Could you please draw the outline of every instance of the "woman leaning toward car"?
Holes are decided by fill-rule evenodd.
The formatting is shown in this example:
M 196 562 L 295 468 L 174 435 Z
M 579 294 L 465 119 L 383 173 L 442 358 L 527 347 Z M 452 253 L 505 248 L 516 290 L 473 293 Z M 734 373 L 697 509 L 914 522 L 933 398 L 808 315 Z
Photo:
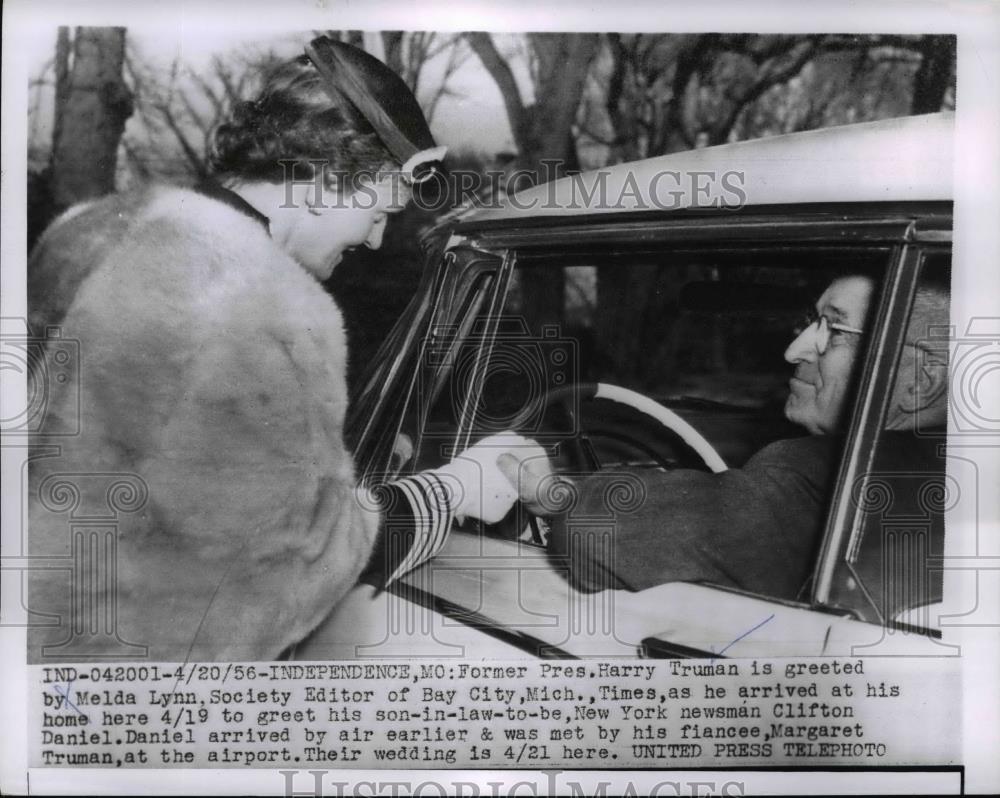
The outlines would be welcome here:
M 488 518 L 505 513 L 517 495 L 496 464 L 500 449 L 511 448 L 502 465 L 509 474 L 521 453 L 540 451 L 515 435 L 482 442 L 440 470 L 411 476 L 378 490 L 378 501 L 356 485 L 353 461 L 344 443 L 346 341 L 340 311 L 319 284 L 353 247 L 379 248 L 387 218 L 404 206 L 409 187 L 443 156 L 406 85 L 378 61 L 357 49 L 322 38 L 269 74 L 256 100 L 239 104 L 215 136 L 212 179 L 193 190 L 154 185 L 71 209 L 45 233 L 30 259 L 29 307 L 34 330 L 60 324 L 63 337 L 79 341 L 81 364 L 76 378 L 47 385 L 48 414 L 33 454 L 30 478 L 30 547 L 34 556 L 71 557 L 80 573 L 80 548 L 72 543 L 66 505 L 52 497 L 69 481 L 76 496 L 73 513 L 109 513 L 110 484 L 129 484 L 136 500 L 114 517 L 115 539 L 102 553 L 109 578 L 72 585 L 68 569 L 32 573 L 29 608 L 61 619 L 57 625 L 30 628 L 29 658 L 146 656 L 155 660 L 272 660 L 307 635 L 355 583 L 366 564 L 382 584 L 436 551 L 456 514 Z M 99 604 L 115 619 L 112 635 L 81 637 L 87 615 Z M 381 509 L 391 507 L 394 528 L 405 530 L 388 538 Z M 480 484 L 495 486 L 484 498 Z

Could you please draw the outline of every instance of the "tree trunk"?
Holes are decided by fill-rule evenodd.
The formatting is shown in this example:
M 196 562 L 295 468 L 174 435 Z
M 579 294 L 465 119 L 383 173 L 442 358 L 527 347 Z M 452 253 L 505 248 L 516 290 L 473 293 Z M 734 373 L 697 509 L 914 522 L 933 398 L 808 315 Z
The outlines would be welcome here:
M 517 167 L 529 171 L 540 181 L 561 176 L 579 167 L 573 128 L 590 65 L 597 52 L 600 37 L 595 34 L 559 34 L 551 33 L 529 34 L 527 38 L 537 65 L 534 89 L 534 102 L 529 106 L 524 105 L 510 66 L 497 50 L 489 33 L 470 33 L 465 37 L 501 91 L 513 136 L 518 148 Z M 526 323 L 534 334 L 540 334 L 542 322 L 563 322 L 565 282 L 563 269 L 526 269 L 521 276 L 524 300 L 523 310 Z M 517 180 L 518 188 L 526 187 L 529 180 Z
M 597 53 L 599 39 L 596 34 L 564 34 L 542 33 L 528 36 L 538 66 L 535 82 L 535 102 L 528 110 L 528 131 L 521 131 L 527 140 L 518 142 L 525 168 L 537 168 L 545 160 L 558 160 L 562 162 L 557 171 L 560 175 L 578 169 L 577 153 L 572 130 L 582 98 L 584 84 L 592 61 Z
M 692 136 L 694 129 L 689 123 L 688 92 L 697 81 L 707 54 L 718 46 L 720 34 L 686 34 L 681 46 L 677 53 L 669 98 L 662 109 L 662 121 L 653 129 L 647 156 L 651 157 L 690 149 L 696 144 Z
M 67 65 L 68 35 L 62 28 L 57 41 L 57 77 L 54 134 L 51 161 L 51 192 L 56 209 L 61 209 L 81 201 L 114 191 L 117 151 L 126 121 L 133 111 L 132 96 L 123 79 L 125 28 L 81 27 L 76 29 L 72 46 L 72 65 Z
M 592 61 L 597 52 L 599 41 L 597 34 L 562 34 L 544 33 L 528 35 L 538 67 L 534 89 L 535 102 L 526 109 L 525 120 L 518 140 L 520 167 L 536 172 L 542 181 L 580 170 L 573 127 L 582 97 L 584 84 Z M 563 269 L 528 269 L 523 275 L 525 316 L 531 329 L 538 335 L 542 320 L 556 321 L 563 326 L 565 307 L 565 275 Z
M 404 66 L 403 57 L 403 31 L 383 31 L 381 35 L 384 52 L 384 63 L 397 74 L 405 80 L 407 79 L 406 71 Z
M 911 110 L 913 114 L 935 113 L 941 110 L 946 93 L 952 83 L 953 77 L 951 67 L 954 62 L 956 39 L 954 35 L 926 36 L 921 47 L 922 61 L 914 77 Z

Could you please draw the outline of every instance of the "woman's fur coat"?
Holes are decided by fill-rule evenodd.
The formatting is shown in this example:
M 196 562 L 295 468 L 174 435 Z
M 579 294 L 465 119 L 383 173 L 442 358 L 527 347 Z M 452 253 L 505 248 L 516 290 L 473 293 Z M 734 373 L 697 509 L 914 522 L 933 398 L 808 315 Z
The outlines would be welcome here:
M 70 637 L 70 623 L 90 623 L 91 611 L 104 602 L 117 616 L 112 638 L 143 648 L 151 660 L 269 660 L 308 634 L 354 583 L 372 548 L 379 518 L 357 501 L 352 460 L 341 435 L 346 406 L 344 331 L 340 312 L 315 279 L 275 245 L 262 225 L 227 205 L 191 191 L 159 187 L 104 199 L 70 211 L 48 230 L 31 258 L 29 300 L 34 334 L 59 324 L 63 340 L 79 341 L 79 376 L 63 382 L 40 377 L 47 399 L 46 421 L 34 450 L 30 474 L 30 545 L 33 556 L 55 556 L 57 569 L 32 572 L 29 610 L 49 614 L 53 625 L 31 627 L 29 638 L 30 659 L 47 662 L 49 655 L 83 657 L 105 637 Z M 110 532 L 116 542 L 108 583 L 98 582 L 96 603 L 70 595 L 73 548 Z M 119 478 L 148 492 L 144 500 L 108 490 Z M 104 654 L 143 656 L 141 649 L 113 646 Z M 91 527 L 82 519 L 104 515 L 109 521 Z

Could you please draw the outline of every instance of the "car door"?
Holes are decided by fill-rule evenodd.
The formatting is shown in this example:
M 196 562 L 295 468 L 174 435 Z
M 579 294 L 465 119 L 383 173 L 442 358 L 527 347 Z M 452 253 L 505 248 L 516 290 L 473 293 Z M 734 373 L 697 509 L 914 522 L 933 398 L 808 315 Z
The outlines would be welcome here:
M 850 441 L 827 526 L 823 563 L 836 558 L 851 523 L 848 485 L 862 474 L 859 466 L 876 437 L 870 432 L 875 418 L 869 399 L 889 377 L 876 364 L 890 361 L 915 271 L 914 250 L 905 240 L 913 219 L 897 214 L 867 214 L 848 220 L 828 214 L 814 214 L 805 219 L 766 215 L 740 224 L 738 235 L 721 222 L 672 226 L 661 221 L 564 231 L 493 231 L 440 267 L 428 285 L 439 285 L 415 355 L 398 356 L 393 367 L 398 378 L 403 363 L 412 363 L 407 395 L 398 402 L 393 430 L 412 436 L 416 452 L 409 468 L 431 467 L 499 424 L 520 418 L 518 409 L 489 407 L 491 381 L 510 379 L 512 359 L 532 367 L 553 361 L 552 354 L 575 339 L 539 329 L 532 343 L 531 323 L 509 326 L 505 311 L 518 286 L 517 269 L 548 268 L 578 269 L 598 251 L 613 259 L 701 257 L 712 250 L 728 261 L 750 255 L 793 262 L 805 253 L 826 263 L 849 259 L 880 270 L 886 285 L 868 358 Z M 522 516 L 503 533 L 475 528 L 457 530 L 445 551 L 433 563 L 414 572 L 389 591 L 397 609 L 380 608 L 365 618 L 383 647 L 392 637 L 385 624 L 398 629 L 401 617 L 420 617 L 422 647 L 442 652 L 467 643 L 442 643 L 461 626 L 536 656 L 619 655 L 637 651 L 641 639 L 673 635 L 673 651 L 719 651 L 742 633 L 728 625 L 713 632 L 704 610 L 722 602 L 728 610 L 709 613 L 708 619 L 744 619 L 770 607 L 789 616 L 782 628 L 799 630 L 791 640 L 776 641 L 758 632 L 757 643 L 785 653 L 819 653 L 837 616 L 812 610 L 837 604 L 819 591 L 797 604 L 701 585 L 665 585 L 648 595 L 609 590 L 605 595 L 582 595 L 567 586 L 564 570 L 531 540 Z M 576 379 L 572 368 L 552 369 L 522 399 L 523 411 L 561 379 Z M 347 615 L 340 624 L 355 634 L 362 625 Z M 677 618 L 702 619 L 696 628 L 676 624 Z M 698 596 L 699 613 L 691 613 L 691 592 Z M 862 615 L 840 606 L 839 616 Z M 631 462 L 642 467 L 661 467 L 663 463 Z M 545 438 L 545 429 L 528 430 Z

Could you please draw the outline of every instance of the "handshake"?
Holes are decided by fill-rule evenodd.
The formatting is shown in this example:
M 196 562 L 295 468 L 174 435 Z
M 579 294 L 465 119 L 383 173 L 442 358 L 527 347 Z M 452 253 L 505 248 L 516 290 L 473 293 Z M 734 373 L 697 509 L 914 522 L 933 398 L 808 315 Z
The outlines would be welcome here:
M 553 473 L 548 458 L 541 446 L 529 439 L 511 432 L 505 432 L 487 437 L 460 453 L 447 464 L 431 472 L 437 476 L 448 491 L 450 508 L 459 520 L 470 517 L 492 524 L 498 523 L 509 513 L 517 501 L 521 501 L 533 515 L 546 515 L 544 496 L 558 478 Z
M 509 431 L 485 438 L 456 456 L 445 466 L 404 477 L 386 486 L 406 498 L 405 504 L 412 514 L 403 522 L 390 525 L 376 543 L 372 558 L 378 582 L 387 585 L 434 556 L 443 547 L 453 520 L 462 521 L 468 516 L 492 525 L 501 522 L 520 500 L 533 515 L 547 515 L 543 497 L 552 494 L 558 479 L 553 473 L 544 450 L 535 442 Z M 397 440 L 397 452 L 406 457 L 405 447 Z

